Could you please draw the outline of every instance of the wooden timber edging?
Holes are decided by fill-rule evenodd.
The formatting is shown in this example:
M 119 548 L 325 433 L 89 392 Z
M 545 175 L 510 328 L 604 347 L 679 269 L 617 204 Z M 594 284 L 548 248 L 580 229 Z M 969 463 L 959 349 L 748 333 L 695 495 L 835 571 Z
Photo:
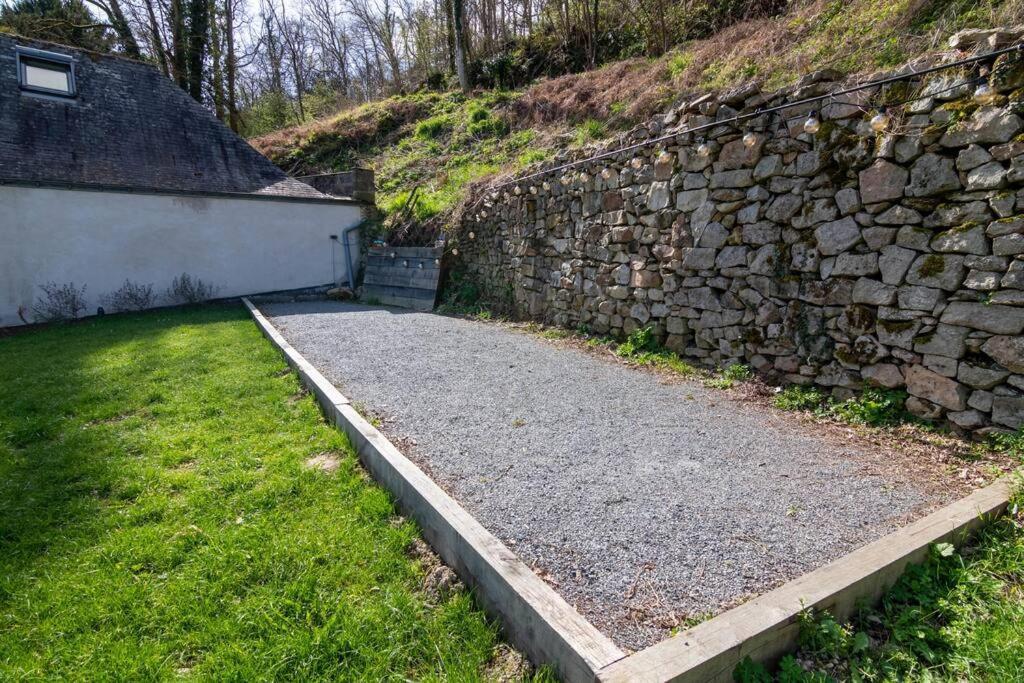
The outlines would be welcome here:
M 600 683 L 676 682 L 681 683 L 729 682 L 737 664 L 748 656 L 755 662 L 773 662 L 796 647 L 799 630 L 798 614 L 805 609 L 826 610 L 839 621 L 850 617 L 859 602 L 874 603 L 895 583 L 907 566 L 925 560 L 933 544 L 943 542 L 961 543 L 974 532 L 1006 509 L 1012 490 L 1011 477 L 1004 477 L 988 487 L 981 489 L 835 561 L 677 635 L 611 664 L 597 673 Z
M 551 665 L 562 679 L 571 683 L 593 682 L 599 669 L 625 656 L 613 643 L 585 619 L 502 543 L 395 447 L 388 439 L 361 416 L 335 387 L 297 352 L 249 300 L 244 297 L 243 301 L 261 331 L 281 352 L 306 386 L 316 397 L 328 419 L 347 434 L 364 465 L 378 483 L 393 494 L 400 508 L 417 522 L 425 539 L 448 565 L 472 588 L 484 609 L 499 619 L 509 640 L 524 651 L 534 663 Z
M 375 479 L 395 496 L 400 507 L 419 523 L 425 539 L 474 591 L 486 610 L 499 618 L 510 641 L 522 649 L 535 664 L 549 664 L 567 682 L 588 681 L 600 683 L 728 683 L 737 664 L 748 656 L 755 662 L 770 663 L 796 648 L 800 614 L 804 609 L 826 610 L 838 620 L 847 619 L 859 604 L 876 602 L 896 581 L 908 565 L 925 561 L 933 543 L 960 543 L 1007 509 L 1013 489 L 1012 474 L 834 561 L 679 634 L 627 656 L 574 609 L 360 415 L 331 383 L 295 350 L 247 298 L 242 299 L 260 330 L 281 352 L 316 398 L 330 421 L 347 433 L 363 462 Z

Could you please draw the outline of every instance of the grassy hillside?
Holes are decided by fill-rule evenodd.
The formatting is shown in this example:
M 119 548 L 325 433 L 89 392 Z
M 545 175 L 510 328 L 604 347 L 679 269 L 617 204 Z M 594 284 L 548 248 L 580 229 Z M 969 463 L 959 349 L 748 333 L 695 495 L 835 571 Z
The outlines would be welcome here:
M 959 29 L 1023 23 L 1024 0 L 818 0 L 799 2 L 784 16 L 738 23 L 705 40 L 689 42 L 661 58 L 625 60 L 591 71 L 539 82 L 521 91 L 484 91 L 471 94 L 423 92 L 392 97 L 298 127 L 281 130 L 253 140 L 254 145 L 289 172 L 298 174 L 342 170 L 359 164 L 377 171 L 379 205 L 387 214 L 400 210 L 414 187 L 419 187 L 413 212 L 418 220 L 442 224 L 447 213 L 457 205 L 470 182 L 500 173 L 514 173 L 530 163 L 546 159 L 558 149 L 612 137 L 664 110 L 667 106 L 696 92 L 725 88 L 756 78 L 766 90 L 784 86 L 813 70 L 828 68 L 844 73 L 869 72 L 901 64 L 926 51 L 945 48 L 947 38 Z

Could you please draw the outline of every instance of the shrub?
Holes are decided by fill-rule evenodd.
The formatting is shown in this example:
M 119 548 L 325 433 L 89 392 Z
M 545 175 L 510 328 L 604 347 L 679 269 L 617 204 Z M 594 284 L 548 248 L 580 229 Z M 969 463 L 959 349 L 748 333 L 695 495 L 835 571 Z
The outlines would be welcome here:
M 139 311 L 152 307 L 156 300 L 152 284 L 145 284 L 135 283 L 130 280 L 126 279 L 123 285 L 117 290 L 102 297 L 101 304 L 114 312 Z
M 636 330 L 628 336 L 626 340 L 617 346 L 615 353 L 619 356 L 625 358 L 633 358 L 641 355 L 645 353 L 656 353 L 659 349 L 659 345 L 653 334 L 653 330 L 650 326 Z
M 907 421 L 910 417 L 904 408 L 904 404 L 907 398 L 906 392 L 898 390 L 886 390 L 874 388 L 868 388 L 860 395 L 842 402 L 834 404 L 829 411 L 841 419 L 852 423 L 876 426 L 885 426 Z
M 810 411 L 817 410 L 828 398 L 817 388 L 794 385 L 785 388 L 774 397 L 773 402 L 775 407 L 785 410 Z
M 193 279 L 188 273 L 183 273 L 173 280 L 165 295 L 168 301 L 172 303 L 197 303 L 214 298 L 219 288 L 198 278 Z
M 467 126 L 467 131 L 472 137 L 479 138 L 501 137 L 508 133 L 508 125 L 501 118 L 493 116 L 489 110 L 481 104 L 474 102 L 469 105 L 468 112 L 469 122 Z
M 44 296 L 37 300 L 32 309 L 35 322 L 52 322 L 75 319 L 86 309 L 85 298 L 86 287 L 84 284 L 79 290 L 73 282 L 60 285 L 51 281 L 39 286 L 43 290 Z
M 593 141 L 601 139 L 605 136 L 605 125 L 599 120 L 591 118 L 585 121 L 576 128 L 576 142 L 581 145 Z
M 451 131 L 454 126 L 454 119 L 449 115 L 438 115 L 426 119 L 418 123 L 415 129 L 415 137 L 426 140 L 435 139 Z

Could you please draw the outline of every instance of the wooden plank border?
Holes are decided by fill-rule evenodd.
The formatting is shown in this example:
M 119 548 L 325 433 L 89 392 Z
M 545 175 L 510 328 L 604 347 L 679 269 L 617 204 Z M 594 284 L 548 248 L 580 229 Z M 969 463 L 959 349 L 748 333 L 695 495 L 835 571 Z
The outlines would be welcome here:
M 608 683 L 729 683 L 735 666 L 747 656 L 757 662 L 771 662 L 796 648 L 799 613 L 807 608 L 827 610 L 840 621 L 849 617 L 860 602 L 876 602 L 909 565 L 925 560 L 932 544 L 944 542 L 959 544 L 1006 509 L 1013 491 L 1014 475 L 1007 476 L 821 568 L 804 575 L 671 638 L 627 656 L 540 579 L 532 571 L 356 412 L 345 397 L 291 346 L 248 299 L 242 299 L 260 329 L 281 352 L 317 398 L 330 420 L 349 435 L 363 462 L 374 477 L 397 498 L 400 506 L 421 525 L 424 537 L 453 569 L 473 588 L 485 608 L 503 623 L 507 636 L 537 664 L 551 664 L 564 681 Z
M 595 681 L 596 671 L 625 656 L 612 642 L 584 618 L 505 546 L 403 454 L 380 432 L 359 415 L 344 396 L 295 350 L 247 298 L 242 299 L 261 331 L 281 352 L 316 398 L 329 419 L 349 436 L 364 465 L 375 479 L 395 496 L 401 509 L 419 523 L 424 537 L 438 553 L 475 591 L 477 597 L 487 611 L 499 619 L 509 640 L 522 649 L 535 664 L 550 664 L 562 679 L 570 683 Z
M 1011 476 L 1003 479 L 841 558 L 688 630 L 609 665 L 598 672 L 600 683 L 681 682 L 729 682 L 736 665 L 748 656 L 755 662 L 772 662 L 796 647 L 799 630 L 798 614 L 806 608 L 827 610 L 839 620 L 849 618 L 860 601 L 875 602 L 895 583 L 907 566 L 925 560 L 932 544 L 942 542 L 960 543 L 994 517 L 1004 513 L 1012 492 Z

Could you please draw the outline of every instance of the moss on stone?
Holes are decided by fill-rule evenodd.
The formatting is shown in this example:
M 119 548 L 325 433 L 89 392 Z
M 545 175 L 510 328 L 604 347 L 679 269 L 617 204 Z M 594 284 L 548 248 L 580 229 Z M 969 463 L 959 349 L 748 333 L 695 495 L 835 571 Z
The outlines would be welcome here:
M 945 261 L 942 256 L 933 254 L 926 257 L 924 261 L 918 269 L 917 273 L 921 277 L 925 278 L 939 276 L 945 269 Z

